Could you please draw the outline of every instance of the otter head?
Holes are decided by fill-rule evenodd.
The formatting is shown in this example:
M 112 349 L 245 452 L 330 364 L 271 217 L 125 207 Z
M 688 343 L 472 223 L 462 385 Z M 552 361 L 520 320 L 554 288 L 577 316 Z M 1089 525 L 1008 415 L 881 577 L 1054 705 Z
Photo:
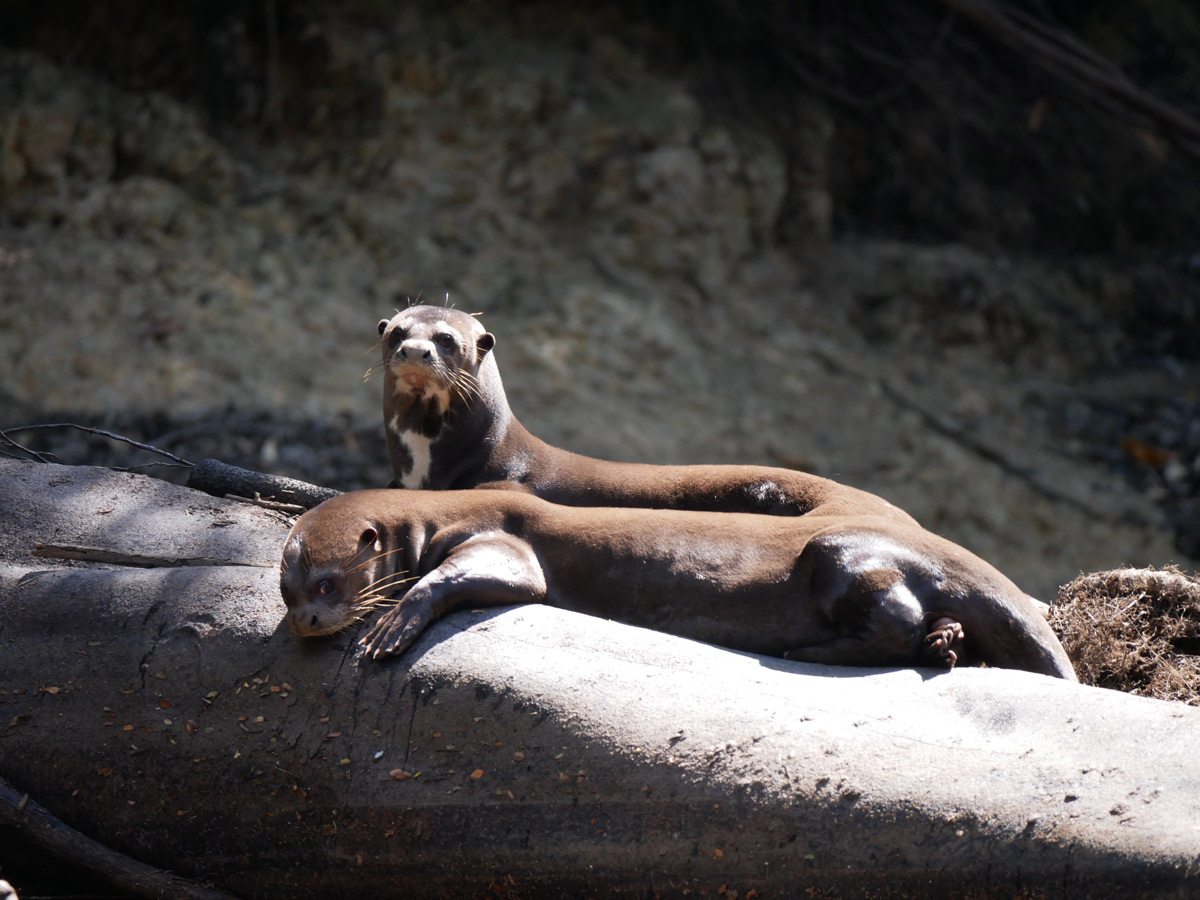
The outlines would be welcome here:
M 384 553 L 378 529 L 366 522 L 349 523 L 318 508 L 305 513 L 293 528 L 285 543 L 280 572 L 280 590 L 287 609 L 287 618 L 294 633 L 302 637 L 322 636 L 338 632 L 362 620 L 368 612 L 381 603 L 391 602 L 390 592 L 397 581 L 386 564 L 389 554 Z
M 456 398 L 467 404 L 478 391 L 478 375 L 480 366 L 495 344 L 495 338 L 471 315 L 449 308 L 422 305 L 411 307 L 379 322 L 384 369 L 388 376 L 388 390 L 400 399 L 412 402 L 423 401 L 443 415 Z

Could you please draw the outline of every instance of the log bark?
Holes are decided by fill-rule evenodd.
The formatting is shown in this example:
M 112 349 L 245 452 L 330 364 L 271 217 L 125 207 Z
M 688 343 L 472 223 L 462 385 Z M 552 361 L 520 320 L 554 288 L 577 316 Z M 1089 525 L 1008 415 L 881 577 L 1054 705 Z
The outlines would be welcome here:
M 189 475 L 188 487 L 219 497 L 233 496 L 250 500 L 259 499 L 300 509 L 308 509 L 342 492 L 337 490 L 273 474 L 258 472 L 227 464 L 215 459 L 204 459 L 196 463 Z
M 285 630 L 275 571 L 287 518 L 139 476 L 30 463 L 0 463 L 0 774 L 71 826 L 136 859 L 245 897 L 699 896 L 738 896 L 1006 897 L 1051 890 L 1064 897 L 1185 897 L 1195 892 L 1200 871 L 1200 774 L 1193 757 L 1200 735 L 1200 710 L 1016 672 L 837 669 L 755 657 L 542 606 L 457 614 L 435 624 L 404 657 L 379 664 L 356 656 L 354 632 L 302 643 Z M 244 565 L 140 567 L 32 558 L 37 540 L 161 556 L 238 558 Z

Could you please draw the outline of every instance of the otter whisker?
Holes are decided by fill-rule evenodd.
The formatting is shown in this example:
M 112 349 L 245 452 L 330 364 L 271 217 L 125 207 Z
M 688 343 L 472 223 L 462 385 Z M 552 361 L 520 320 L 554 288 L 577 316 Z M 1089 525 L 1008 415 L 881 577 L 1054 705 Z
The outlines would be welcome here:
M 452 382 L 450 388 L 453 392 L 464 404 L 469 405 L 471 399 L 468 393 L 456 382 Z
M 403 548 L 399 547 L 384 551 L 366 559 L 350 568 L 345 569 L 347 574 L 354 572 L 372 563 L 386 558 L 397 553 L 401 552 Z M 353 560 L 353 556 L 350 559 L 342 560 L 343 567 L 348 566 Z
M 377 592 L 381 592 L 385 590 L 390 590 L 397 587 L 417 580 L 416 576 L 411 576 L 406 572 L 401 572 L 383 576 L 367 585 L 360 591 L 360 595 L 365 594 L 370 591 Z
M 460 369 L 455 371 L 455 377 L 463 381 L 465 384 L 477 387 L 479 383 L 478 378 L 471 373 L 465 370 Z
M 362 612 L 364 614 L 373 610 L 377 607 L 394 605 L 399 602 L 396 598 L 379 596 L 375 596 L 355 603 L 353 607 L 353 612 L 357 613 Z
M 329 634 L 337 634 L 347 630 L 357 624 L 366 620 L 367 615 L 374 611 L 376 607 L 393 605 L 397 602 L 394 598 L 379 596 L 373 596 L 354 603 L 349 614 L 338 628 Z
M 366 548 L 359 548 L 348 552 L 338 560 L 339 567 L 345 570 L 347 574 L 356 571 L 373 562 L 384 559 L 393 554 L 400 552 L 404 548 L 399 547 L 386 551 L 382 551 L 355 564 Z
M 415 576 L 411 576 L 406 570 L 399 570 L 385 573 L 377 577 L 359 591 L 360 594 L 372 589 L 376 585 L 388 580 L 397 578 L 405 580 L 415 578 Z M 356 570 L 354 569 L 347 570 L 347 575 Z
M 353 608 L 365 610 L 365 608 L 375 606 L 384 606 L 393 604 L 397 604 L 401 600 L 388 594 L 367 594 L 354 600 Z
M 453 388 L 465 404 L 469 405 L 472 400 L 480 394 L 480 387 L 478 379 L 466 372 L 458 369 L 453 375 L 452 384 Z
M 337 567 L 344 570 L 352 564 L 359 556 L 363 551 L 357 548 L 348 552 L 337 559 Z
M 411 578 L 404 578 L 394 581 L 380 584 L 375 586 L 374 590 L 378 592 L 384 593 L 389 597 L 394 597 L 407 593 L 408 588 L 406 587 L 417 579 Z
M 454 388 L 458 391 L 463 398 L 468 401 L 479 395 L 479 385 L 468 382 L 462 380 L 456 379 L 453 383 Z
M 376 586 L 388 581 L 394 581 L 394 584 L 402 584 L 408 581 L 416 580 L 417 576 L 411 574 L 406 570 L 397 570 L 399 571 L 388 572 L 376 578 L 359 590 L 358 595 L 362 595 L 374 589 Z

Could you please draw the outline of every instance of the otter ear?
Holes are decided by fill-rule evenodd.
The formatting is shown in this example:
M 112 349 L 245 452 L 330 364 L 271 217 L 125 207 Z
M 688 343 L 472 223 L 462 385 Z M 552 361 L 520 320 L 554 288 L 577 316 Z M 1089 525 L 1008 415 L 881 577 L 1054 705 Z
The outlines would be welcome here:
M 386 319 L 381 319 L 378 325 L 378 333 L 382 336 L 386 330 L 388 324 L 390 320 Z
M 371 526 L 367 526 L 362 533 L 360 537 L 360 545 L 371 545 L 376 552 L 382 551 L 382 543 L 379 541 L 378 530 Z
M 476 343 L 477 359 L 481 361 L 495 346 L 495 336 L 486 332 L 476 337 Z

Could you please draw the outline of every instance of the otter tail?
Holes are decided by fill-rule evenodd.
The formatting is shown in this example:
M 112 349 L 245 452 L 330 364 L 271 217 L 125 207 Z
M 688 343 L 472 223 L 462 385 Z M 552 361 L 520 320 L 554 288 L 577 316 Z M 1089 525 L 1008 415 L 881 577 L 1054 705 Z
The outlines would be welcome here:
M 946 615 L 961 623 L 964 634 L 963 645 L 970 660 L 996 667 L 1020 669 L 1073 681 L 1078 680 L 1072 663 L 1036 601 L 1010 583 L 981 585 L 979 590 L 968 590 L 930 616 Z

